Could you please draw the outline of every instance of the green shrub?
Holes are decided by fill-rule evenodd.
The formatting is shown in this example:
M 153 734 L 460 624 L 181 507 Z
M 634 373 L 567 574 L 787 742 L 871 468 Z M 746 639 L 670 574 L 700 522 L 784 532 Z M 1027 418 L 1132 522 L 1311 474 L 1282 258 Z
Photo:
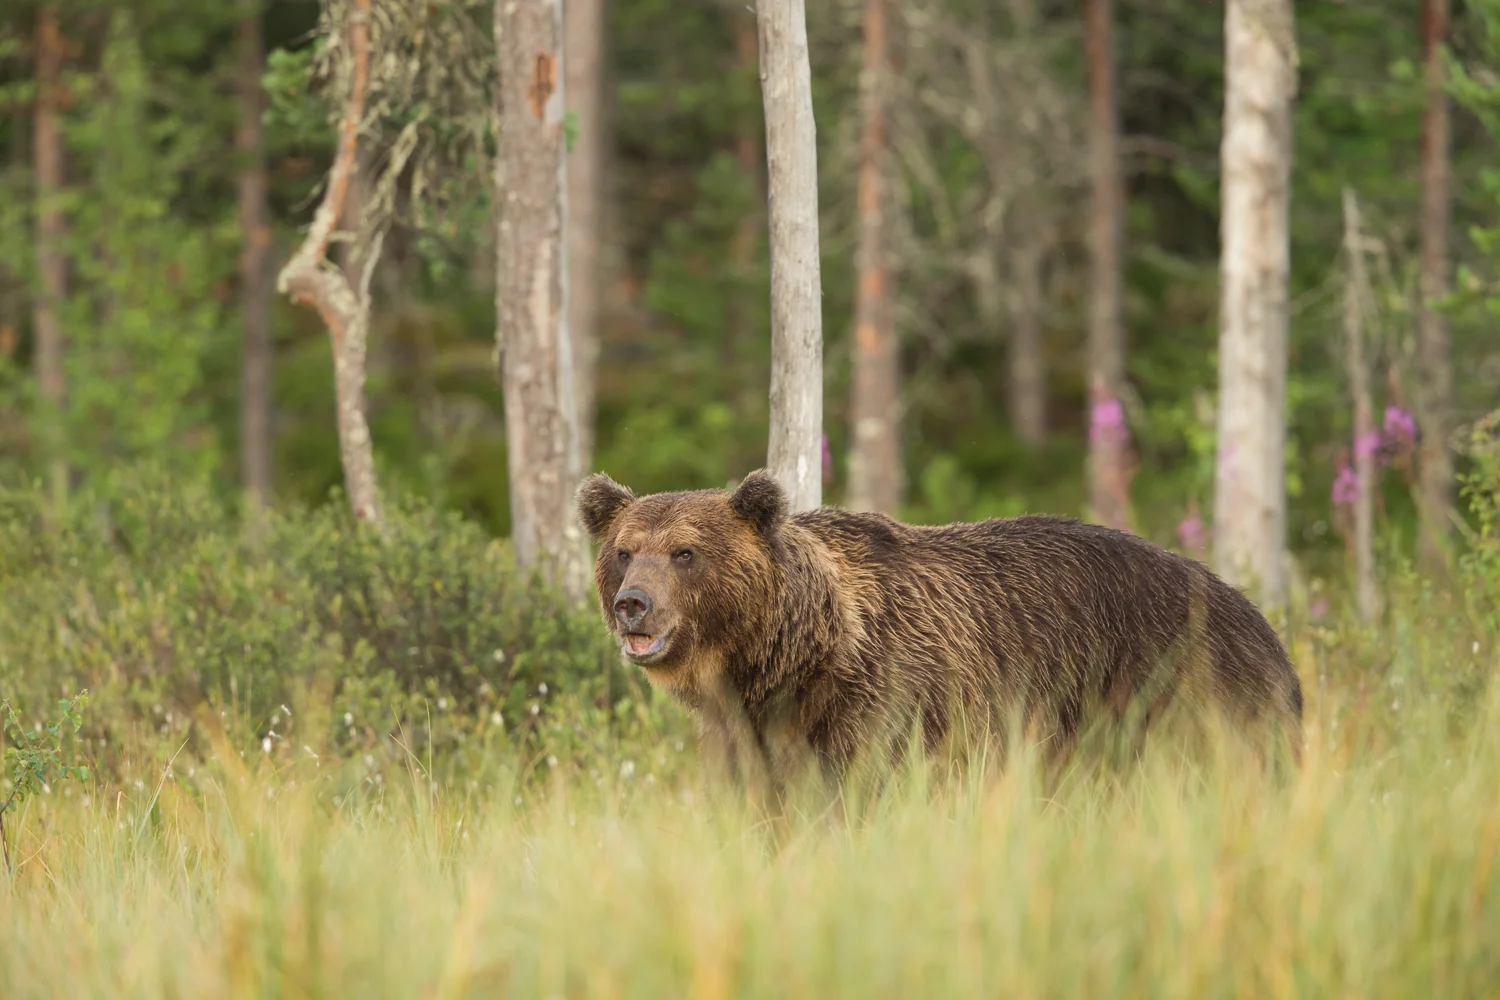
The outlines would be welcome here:
M 147 737 L 187 739 L 194 713 L 206 707 L 264 745 L 349 752 L 399 732 L 430 753 L 507 743 L 558 753 L 617 724 L 659 723 L 642 684 L 624 671 L 592 608 L 572 610 L 553 589 L 519 575 L 507 546 L 463 519 L 422 502 L 392 498 L 384 535 L 354 525 L 343 503 L 271 514 L 253 536 L 209 491 L 172 484 L 146 473 L 128 473 L 83 497 L 57 531 L 43 531 L 39 498 L 24 488 L 0 492 L 0 693 L 19 707 L 47 706 L 61 693 L 89 687 L 98 708 L 91 738 L 114 743 Z

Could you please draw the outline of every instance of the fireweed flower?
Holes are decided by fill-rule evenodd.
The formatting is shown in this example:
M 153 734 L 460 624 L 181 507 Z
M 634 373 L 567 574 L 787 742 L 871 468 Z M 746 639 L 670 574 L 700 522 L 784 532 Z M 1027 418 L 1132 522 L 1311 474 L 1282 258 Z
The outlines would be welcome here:
M 1382 440 L 1380 432 L 1372 431 L 1356 436 L 1354 448 L 1357 458 L 1363 458 L 1376 455 L 1381 448 Z
M 1097 446 L 1107 442 L 1115 443 L 1124 441 L 1126 434 L 1123 407 L 1117 398 L 1107 397 L 1093 404 L 1091 412 L 1090 437 L 1091 443 Z
M 1179 541 L 1183 548 L 1194 551 L 1203 549 L 1206 545 L 1206 531 L 1201 519 L 1195 515 L 1191 515 L 1178 524 L 1177 531 Z
M 1332 487 L 1332 501 L 1335 506 L 1352 506 L 1358 499 L 1360 495 L 1360 489 L 1357 477 L 1352 467 L 1346 464 L 1340 470 Z
M 1407 446 L 1415 442 L 1417 435 L 1417 424 L 1413 415 L 1400 407 L 1392 405 L 1387 407 L 1384 417 L 1384 433 L 1388 439 L 1402 443 Z
M 1412 414 L 1398 406 L 1388 406 L 1385 413 L 1381 457 L 1385 465 L 1398 461 L 1404 463 L 1410 457 L 1415 449 L 1418 430 L 1416 420 Z
M 822 469 L 825 480 L 832 480 L 834 473 L 834 462 L 828 437 L 825 432 L 822 436 Z

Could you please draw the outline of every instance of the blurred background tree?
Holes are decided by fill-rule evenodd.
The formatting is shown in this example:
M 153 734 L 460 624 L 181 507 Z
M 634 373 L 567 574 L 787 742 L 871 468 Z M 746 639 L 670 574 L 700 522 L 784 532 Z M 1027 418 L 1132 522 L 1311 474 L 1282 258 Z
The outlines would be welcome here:
M 1212 511 L 1218 381 L 1220 148 L 1224 109 L 1224 7 L 1183 0 L 1124 0 L 1091 6 L 1038 0 L 836 0 L 807 6 L 818 149 L 828 503 L 850 499 L 859 280 L 879 254 L 894 356 L 874 399 L 899 386 L 894 435 L 876 438 L 899 515 L 926 521 L 1041 510 L 1090 511 L 1087 455 L 1100 412 L 1128 435 L 1130 523 L 1144 534 L 1193 549 L 1199 511 Z M 0 463 L 7 475 L 52 481 L 57 496 L 143 459 L 237 499 L 245 491 L 274 505 L 321 503 L 341 482 L 331 351 L 317 314 L 276 297 L 270 283 L 311 220 L 334 149 L 335 88 L 320 73 L 320 5 L 304 0 L 203 4 L 180 0 L 55 0 L 7 4 L 0 23 Z M 744 4 L 617 0 L 568 6 L 570 143 L 572 323 L 579 358 L 598 357 L 579 394 L 591 464 L 642 490 L 721 485 L 766 461 L 770 350 L 764 136 L 754 16 Z M 1462 273 L 1490 273 L 1469 232 L 1494 223 L 1494 203 L 1480 179 L 1492 139 L 1470 106 L 1445 103 L 1447 140 L 1430 130 L 1441 19 L 1417 0 L 1299 6 L 1291 181 L 1286 450 L 1287 539 L 1299 567 L 1331 567 L 1345 558 L 1332 491 L 1353 431 L 1343 353 L 1343 188 L 1357 193 L 1370 257 L 1374 408 L 1418 412 L 1429 451 L 1495 399 L 1500 363 L 1485 309 L 1456 302 L 1437 309 L 1433 239 Z M 384 248 L 371 282 L 367 409 L 378 478 L 469 516 L 500 537 L 511 532 L 504 407 L 494 364 L 496 256 L 490 180 L 494 149 L 492 4 L 439 0 L 423 6 L 435 29 L 389 51 L 390 97 L 366 123 L 372 185 L 404 129 L 416 128 L 420 142 L 388 187 L 353 199 L 389 212 Z M 1451 496 L 1458 456 L 1446 490 L 1382 476 L 1382 516 L 1399 544 L 1416 551 L 1418 497 Z M 1446 34 L 1454 59 L 1488 81 L 1477 8 L 1454 4 Z M 1098 234 L 1090 190 L 1115 172 L 1122 192 L 1119 234 Z M 1100 143 L 1099 32 L 1107 23 L 1116 141 Z M 1118 320 L 1097 311 L 1098 248 L 1117 244 Z M 1091 394 L 1109 324 L 1118 329 L 1119 374 L 1104 412 Z M 881 228 L 861 246 L 860 166 L 875 163 Z M 1445 163 L 1452 223 L 1436 227 L 1432 178 Z M 1451 387 L 1432 366 L 1445 349 L 1452 360 Z

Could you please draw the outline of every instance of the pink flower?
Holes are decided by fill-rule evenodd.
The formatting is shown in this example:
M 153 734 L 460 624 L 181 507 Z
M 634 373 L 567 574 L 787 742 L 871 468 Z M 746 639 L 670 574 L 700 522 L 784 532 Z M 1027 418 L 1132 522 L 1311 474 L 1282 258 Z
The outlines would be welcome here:
M 822 463 L 823 475 L 825 479 L 831 481 L 834 475 L 834 462 L 828 437 L 825 432 L 822 436 Z
M 1310 607 L 1310 613 L 1313 621 L 1319 621 L 1327 615 L 1330 609 L 1330 604 L 1327 598 L 1318 598 Z
M 1417 436 L 1417 424 L 1413 415 L 1400 407 L 1392 405 L 1387 407 L 1384 417 L 1384 432 L 1386 437 L 1407 446 L 1415 443 Z
M 1346 464 L 1340 470 L 1332 487 L 1332 501 L 1335 506 L 1352 506 L 1358 499 L 1360 495 L 1360 486 L 1356 475 L 1352 467 Z
M 1409 457 L 1414 450 L 1418 433 L 1417 423 L 1412 414 L 1397 406 L 1388 406 L 1385 413 L 1381 457 L 1384 465 Z
M 1364 434 L 1358 435 L 1355 440 L 1354 450 L 1357 457 L 1363 458 L 1376 455 L 1380 449 L 1382 441 L 1380 432 L 1371 431 Z
M 1090 439 L 1092 444 L 1097 446 L 1106 442 L 1116 442 L 1123 441 L 1125 434 L 1125 420 L 1123 408 L 1119 400 L 1112 397 L 1106 397 L 1093 404 L 1091 412 Z
M 1199 551 L 1206 547 L 1206 529 L 1200 518 L 1195 515 L 1191 515 L 1177 525 L 1177 532 L 1179 541 L 1183 548 L 1193 551 Z

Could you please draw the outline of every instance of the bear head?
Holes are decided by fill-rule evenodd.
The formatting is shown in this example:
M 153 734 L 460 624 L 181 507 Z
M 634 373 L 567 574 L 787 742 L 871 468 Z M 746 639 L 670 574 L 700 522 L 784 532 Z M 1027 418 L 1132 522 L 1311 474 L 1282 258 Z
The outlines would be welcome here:
M 595 581 L 605 621 L 619 642 L 625 659 L 645 669 L 653 683 L 685 691 L 703 681 L 702 673 L 730 651 L 754 642 L 773 610 L 777 585 L 776 548 L 789 509 L 785 492 L 771 473 L 761 470 L 749 474 L 734 491 L 704 490 L 638 496 L 603 473 L 590 476 L 578 487 L 577 502 L 581 524 L 600 549 L 595 569 Z

